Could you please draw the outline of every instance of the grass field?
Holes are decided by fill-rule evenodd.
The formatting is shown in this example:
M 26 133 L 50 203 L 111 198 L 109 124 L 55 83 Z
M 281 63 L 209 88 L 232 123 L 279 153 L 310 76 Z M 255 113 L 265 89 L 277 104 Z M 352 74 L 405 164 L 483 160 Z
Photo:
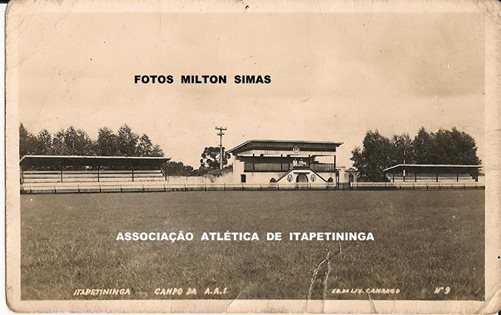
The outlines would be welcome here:
M 22 299 L 132 299 L 212 298 L 267 299 L 368 299 L 366 294 L 332 294 L 332 289 L 399 288 L 399 295 L 372 294 L 371 299 L 484 299 L 484 191 L 269 191 L 265 192 L 207 192 L 25 195 L 21 196 L 21 267 Z M 270 231 L 369 231 L 374 233 L 375 241 L 363 242 L 341 242 L 342 252 L 338 254 L 340 243 L 331 241 L 235 242 L 124 242 L 115 240 L 118 232 L 137 231 L 176 231 L 194 232 L 196 236 L 205 231 L 257 231 L 261 234 Z M 132 296 L 73 296 L 74 290 L 88 288 L 131 288 Z M 198 296 L 154 296 L 154 288 L 197 288 Z M 203 296 L 201 290 L 227 287 L 227 295 Z M 450 293 L 434 293 L 436 287 L 450 287 Z M 320 263 L 329 255 L 329 262 Z

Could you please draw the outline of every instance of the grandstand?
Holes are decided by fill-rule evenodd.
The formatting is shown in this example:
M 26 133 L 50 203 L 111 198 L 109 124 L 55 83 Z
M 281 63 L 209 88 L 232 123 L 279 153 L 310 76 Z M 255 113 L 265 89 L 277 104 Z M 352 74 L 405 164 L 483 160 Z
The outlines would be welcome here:
M 485 187 L 483 181 L 479 182 L 479 177 L 482 178 L 479 165 L 451 165 L 399 164 L 388 168 L 384 170 L 388 183 L 377 183 L 351 182 L 334 186 L 329 183 L 310 183 L 300 186 L 295 183 L 282 183 L 264 184 L 220 182 L 215 182 L 210 173 L 205 177 L 183 177 L 169 176 L 162 171 L 162 165 L 171 159 L 163 157 L 94 156 L 71 156 L 27 155 L 20 160 L 20 171 L 21 193 L 77 193 L 100 192 L 171 191 L 216 190 L 258 190 L 269 189 L 273 190 L 294 189 L 410 189 L 456 189 L 479 188 Z
M 163 157 L 139 157 L 117 156 L 73 156 L 39 155 L 26 155 L 20 161 L 20 176 L 21 184 L 47 184 L 70 183 L 94 183 L 105 182 L 109 183 L 138 182 L 152 182 L 165 181 L 166 176 L 162 171 L 161 166 L 170 159 Z
M 390 182 L 401 183 L 409 182 L 422 183 L 436 183 L 438 182 L 446 184 L 461 183 L 478 183 L 481 165 L 461 165 L 439 164 L 398 164 L 383 170 L 386 177 Z

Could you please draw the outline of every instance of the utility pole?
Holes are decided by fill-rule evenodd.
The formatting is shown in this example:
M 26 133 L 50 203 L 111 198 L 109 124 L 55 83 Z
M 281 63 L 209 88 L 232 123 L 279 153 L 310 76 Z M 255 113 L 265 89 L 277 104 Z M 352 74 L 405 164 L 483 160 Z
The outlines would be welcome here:
M 216 131 L 217 129 L 218 131 L 217 135 L 220 137 L 220 145 L 219 143 L 220 151 L 220 169 L 223 169 L 223 151 L 222 138 L 224 134 L 224 130 L 225 131 L 228 129 L 224 127 L 215 127 Z

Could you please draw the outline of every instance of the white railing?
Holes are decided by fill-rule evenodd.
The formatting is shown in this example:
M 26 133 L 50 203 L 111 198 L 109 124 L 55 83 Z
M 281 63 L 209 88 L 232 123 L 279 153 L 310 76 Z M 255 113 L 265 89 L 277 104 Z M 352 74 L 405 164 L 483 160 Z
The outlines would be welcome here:
M 450 190 L 473 189 L 485 189 L 485 183 L 471 182 L 405 182 L 363 182 L 351 183 L 350 188 L 363 190 L 372 189 L 377 190 L 375 189 L 387 190 L 391 189 L 406 190 Z
M 379 183 L 375 182 L 367 183 L 342 183 L 337 185 L 334 183 L 296 183 L 280 184 L 276 183 L 264 184 L 171 184 L 164 182 L 154 182 L 96 183 L 63 183 L 25 184 L 21 185 L 21 193 L 71 193 L 110 192 L 160 192 L 183 191 L 260 191 L 271 190 L 275 191 L 284 190 L 445 190 L 482 189 L 486 187 L 482 184 L 478 183 L 449 184 L 433 183 L 424 184 L 408 183 Z

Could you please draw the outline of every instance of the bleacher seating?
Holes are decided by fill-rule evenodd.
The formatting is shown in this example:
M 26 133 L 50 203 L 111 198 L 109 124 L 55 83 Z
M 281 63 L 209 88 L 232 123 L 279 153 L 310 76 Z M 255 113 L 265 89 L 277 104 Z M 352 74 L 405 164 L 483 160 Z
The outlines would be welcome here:
M 438 183 L 475 183 L 476 181 L 474 177 L 468 174 L 459 174 L 459 176 L 455 174 L 438 174 Z M 430 183 L 437 182 L 437 174 L 419 174 L 415 177 L 413 173 L 407 174 L 405 178 L 405 182 L 416 182 L 425 183 L 429 182 Z M 388 174 L 387 177 L 390 182 L 396 182 L 400 183 L 404 182 L 404 178 L 402 174 L 395 174 L 393 178 L 391 174 Z
M 127 170 L 102 170 L 98 172 L 97 170 L 89 170 L 85 171 L 63 171 L 62 173 L 59 171 L 24 171 L 22 174 L 22 181 L 25 183 L 73 183 L 96 182 L 140 182 L 165 181 L 165 178 L 161 170 L 137 170 L 133 171 Z

